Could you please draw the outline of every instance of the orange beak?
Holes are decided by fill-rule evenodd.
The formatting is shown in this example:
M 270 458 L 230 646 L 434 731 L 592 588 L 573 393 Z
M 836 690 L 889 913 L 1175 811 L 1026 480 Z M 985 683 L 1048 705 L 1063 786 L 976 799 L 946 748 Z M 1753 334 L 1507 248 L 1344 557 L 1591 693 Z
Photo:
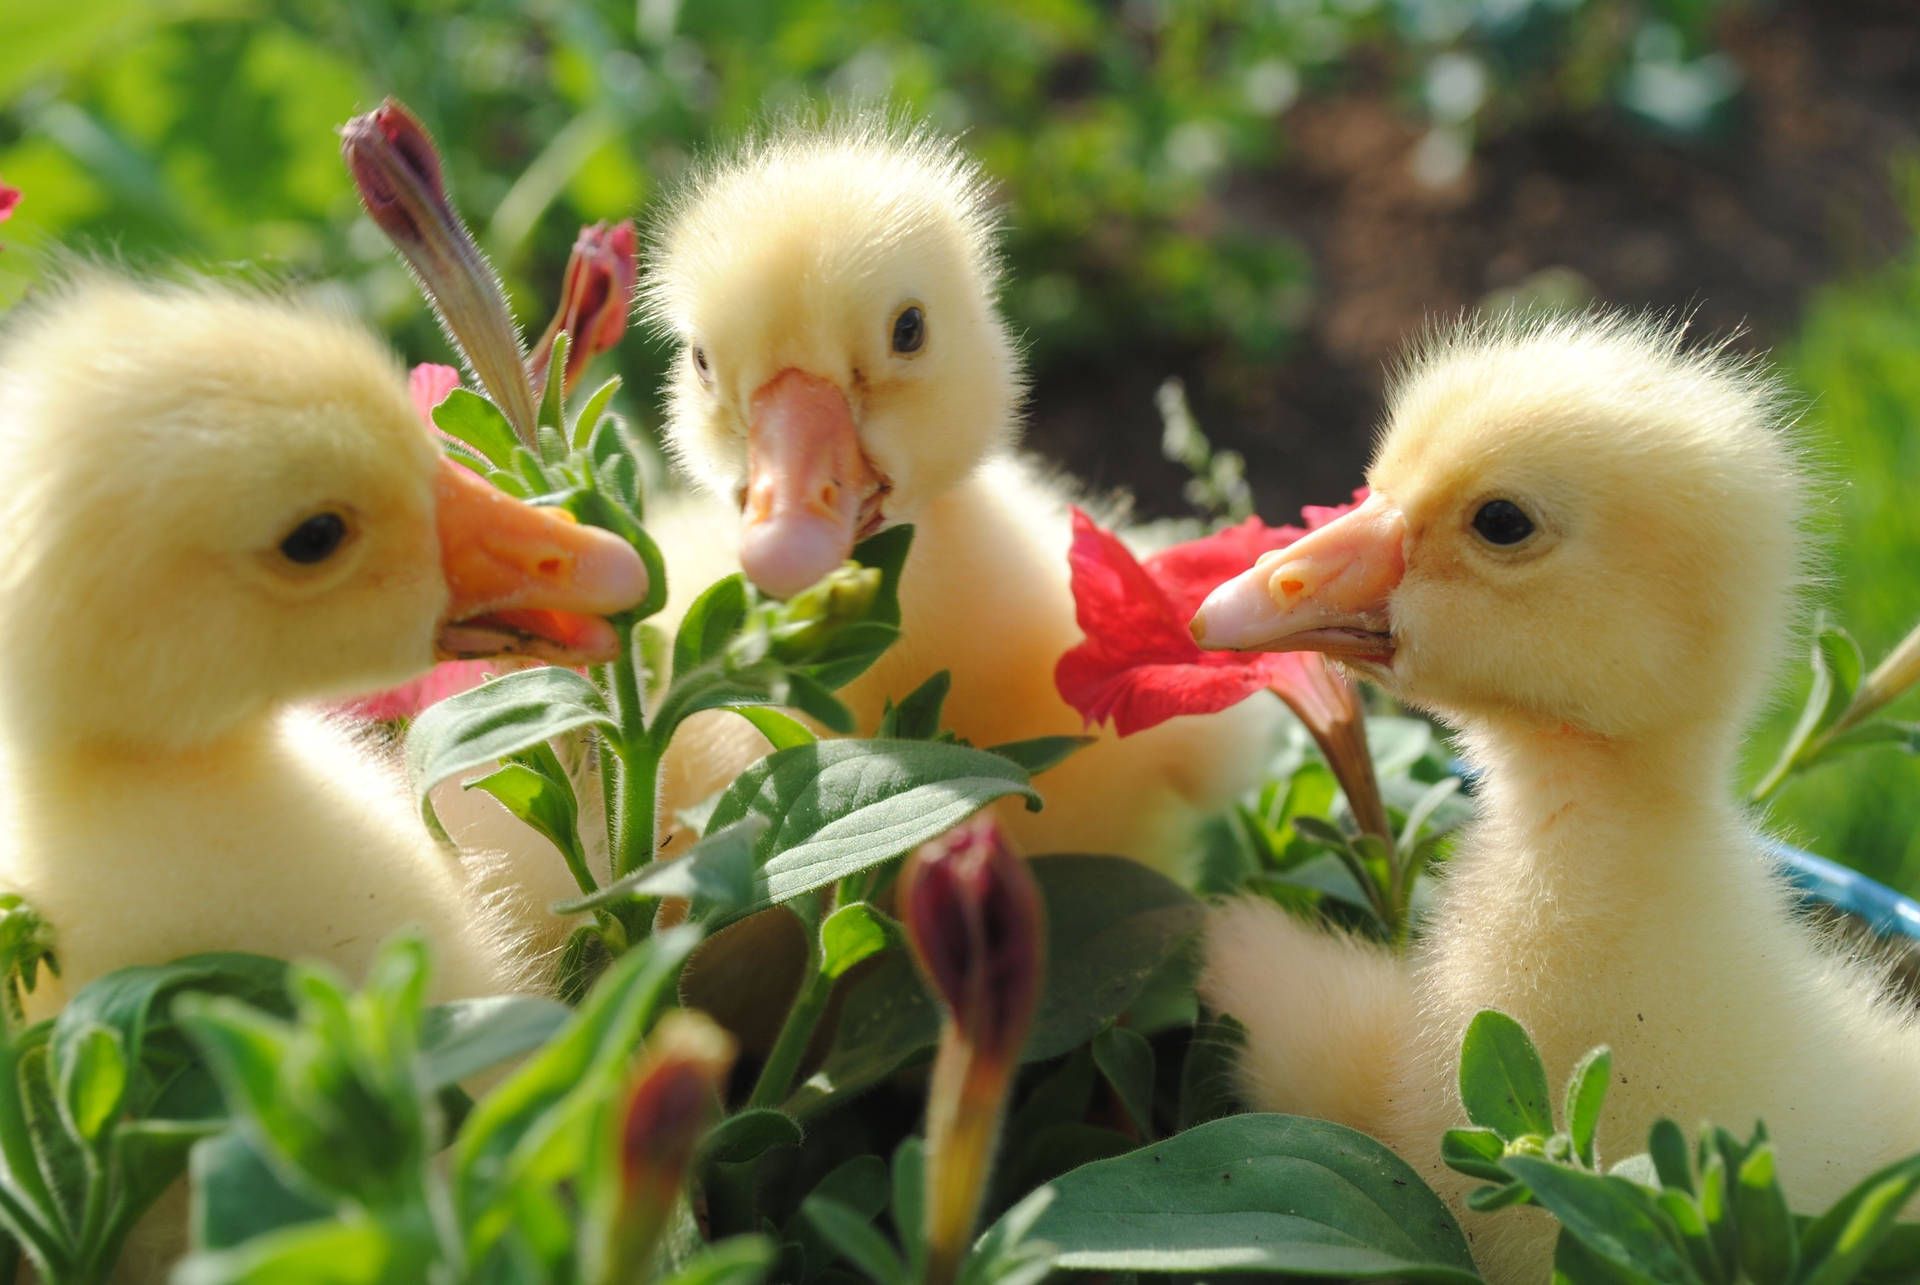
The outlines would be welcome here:
M 1207 648 L 1274 651 L 1317 651 L 1332 656 L 1386 664 L 1393 657 L 1389 600 L 1404 575 L 1405 520 L 1400 512 L 1377 492 L 1358 507 L 1280 550 L 1263 555 L 1253 568 L 1216 588 L 1204 601 L 1189 626 L 1197 642 Z
M 785 599 L 809 587 L 848 559 L 856 540 L 881 524 L 880 502 L 888 487 L 863 452 L 846 398 L 835 384 L 790 367 L 766 382 L 752 397 L 748 438 L 748 478 L 742 497 L 744 527 L 740 554 L 742 570 L 761 591 Z
M 580 525 L 564 510 L 530 505 L 505 494 L 468 469 L 442 457 L 435 482 L 441 563 L 451 597 L 435 643 L 438 660 L 523 655 L 569 666 L 613 660 L 618 651 L 617 634 L 603 616 L 635 607 L 648 594 L 648 574 L 638 554 L 623 540 L 605 531 Z

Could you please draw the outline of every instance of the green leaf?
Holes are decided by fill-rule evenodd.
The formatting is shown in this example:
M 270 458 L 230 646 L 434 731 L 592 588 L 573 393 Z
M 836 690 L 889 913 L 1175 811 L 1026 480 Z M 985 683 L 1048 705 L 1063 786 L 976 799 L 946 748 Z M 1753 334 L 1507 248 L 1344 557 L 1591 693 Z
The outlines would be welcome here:
M 1058 735 L 1008 742 L 988 747 L 988 752 L 1010 759 L 1032 775 L 1038 775 L 1063 762 L 1074 753 L 1096 742 L 1098 737 L 1086 736 Z
M 870 668 L 896 636 L 901 617 L 898 599 L 900 579 L 913 538 L 913 526 L 899 525 L 883 531 L 855 545 L 851 558 L 863 566 L 881 570 L 882 581 L 863 626 L 843 630 L 806 668 L 808 676 L 830 692 L 845 686 Z
M 895 1150 L 891 1166 L 891 1216 L 897 1233 L 904 1243 L 910 1275 L 917 1280 L 925 1274 L 925 1145 L 918 1136 L 908 1135 Z
M 1657 1281 L 1689 1285 L 1700 1281 L 1679 1243 L 1678 1232 L 1645 1189 L 1618 1177 L 1590 1173 L 1530 1156 L 1509 1156 L 1503 1163 L 1508 1173 L 1527 1186 L 1536 1202 L 1558 1217 L 1566 1233 L 1575 1236 L 1596 1256 L 1617 1267 L 1638 1272 Z
M 512 995 L 453 1001 L 428 1009 L 421 1028 L 420 1041 L 424 1084 L 431 1092 L 450 1087 L 474 1075 L 546 1044 L 574 1016 L 568 1006 L 542 996 Z
M 128 1086 L 129 1070 L 124 1042 L 116 1029 L 95 1023 L 82 1030 L 67 1047 L 69 1052 L 59 1067 L 61 1108 L 64 1121 L 79 1142 L 88 1146 L 97 1143 L 122 1106 Z
M 1059 1268 L 1074 1271 L 1283 1275 L 1467 1283 L 1478 1279 L 1459 1228 L 1440 1200 L 1407 1164 L 1367 1136 L 1327 1121 L 1252 1113 L 1214 1121 L 1129 1154 L 1083 1166 L 1044 1186 L 1030 1200 L 1043 1205 L 1037 1216 L 1017 1205 L 1015 1210 L 1033 1219 L 1028 1235 L 1055 1248 Z
M 1800 1236 L 1801 1260 L 1806 1266 L 1801 1285 L 1837 1285 L 1850 1280 L 1871 1260 L 1880 1246 L 1891 1236 L 1900 1213 L 1920 1185 L 1920 1154 L 1886 1166 L 1855 1185 L 1825 1213 L 1816 1218 Z
M 587 896 L 554 904 L 553 913 L 561 915 L 582 913 L 624 903 L 634 897 L 679 898 L 689 901 L 689 921 L 713 927 L 741 916 L 739 910 L 757 896 L 755 850 L 770 825 L 763 817 L 752 817 L 707 835 L 676 860 L 653 863 Z
M 1064 855 L 1033 860 L 1030 867 L 1045 901 L 1048 960 L 1040 1002 L 1022 1061 L 1046 1061 L 1081 1046 L 1128 1009 L 1150 980 L 1197 936 L 1205 913 L 1199 902 L 1173 881 L 1133 861 L 1111 857 Z M 939 1032 L 940 1010 L 904 953 L 895 953 L 850 986 L 837 1028 L 819 1072 L 798 1091 L 788 1106 L 805 1113 L 874 1083 L 933 1046 Z
M 492 402 L 472 390 L 456 387 L 433 411 L 434 424 L 448 435 L 472 447 L 498 469 L 507 470 L 512 465 L 514 450 L 520 443 L 508 419 Z
M 875 736 L 882 738 L 931 740 L 940 734 L 942 709 L 951 689 L 951 672 L 943 669 L 932 675 L 897 704 L 888 701 Z
M 1750 1149 L 1737 1174 L 1734 1191 L 1735 1223 L 1739 1234 L 1741 1270 L 1755 1281 L 1788 1281 L 1792 1277 L 1799 1258 L 1795 1224 L 1776 1176 L 1775 1156 L 1770 1144 L 1762 1142 Z
M 820 929 L 823 976 L 836 980 L 858 964 L 894 946 L 901 939 L 901 928 L 895 921 L 866 902 L 853 902 L 840 907 L 827 917 Z
M 1244 1045 L 1244 1030 L 1230 1017 L 1217 1015 L 1206 1019 L 1194 1027 L 1181 1070 L 1178 1128 L 1184 1130 L 1205 1122 L 1231 1114 L 1239 1109 L 1234 1079 L 1239 1053 Z
M 1152 1105 L 1155 1074 L 1155 1057 L 1152 1047 L 1144 1037 L 1129 1028 L 1115 1025 L 1101 1032 L 1092 1040 L 1091 1051 L 1096 1065 L 1117 1095 L 1140 1136 L 1148 1140 L 1153 1139 Z
M 463 789 L 481 789 L 499 801 L 510 813 L 548 840 L 559 851 L 584 893 L 595 889 L 578 832 L 578 807 L 572 784 L 549 745 L 541 741 L 488 775 L 466 782 Z
M 698 596 L 689 607 L 676 632 L 673 647 L 672 672 L 676 679 L 688 674 L 720 655 L 746 618 L 748 600 L 745 577 L 736 573 L 716 582 Z
M 1445 1131 L 1442 1138 L 1441 1151 L 1443 1162 L 1456 1171 L 1491 1182 L 1507 1182 L 1507 1174 L 1499 1165 L 1505 1153 L 1504 1143 L 1493 1130 L 1482 1128 L 1456 1128 Z
M 1407 812 L 1397 844 L 1398 850 L 1404 853 L 1412 850 L 1419 840 L 1421 830 L 1441 807 L 1462 788 L 1462 781 L 1456 777 L 1448 777 L 1426 789 Z
M 245 1134 L 234 1129 L 196 1143 L 191 1150 L 192 1194 L 192 1242 L 200 1250 L 228 1249 L 286 1227 L 331 1218 L 334 1206 L 323 1203 L 289 1186 Z
M 877 1285 L 908 1285 L 906 1266 L 897 1252 L 871 1223 L 856 1211 L 828 1197 L 815 1194 L 807 1197 L 801 1206 L 801 1213 L 836 1250 Z
M 1582 1163 L 1591 1168 L 1595 1163 L 1594 1140 L 1611 1073 L 1611 1053 L 1605 1045 L 1590 1051 L 1577 1065 L 1569 1079 L 1564 1110 L 1568 1129 L 1575 1151 Z
M 683 925 L 655 934 L 616 961 L 601 978 L 572 1022 L 522 1067 L 477 1103 L 454 1142 L 452 1168 L 456 1202 L 468 1224 L 470 1246 L 477 1257 L 504 1229 L 497 1221 L 479 1222 L 482 1211 L 502 1208 L 495 1202 L 513 1152 L 553 1106 L 596 1075 L 627 1064 L 661 1005 L 668 1000 L 682 964 L 703 935 L 696 926 Z
M 751 1234 L 734 1236 L 704 1248 L 665 1281 L 664 1285 L 757 1285 L 766 1278 L 777 1257 L 777 1248 L 772 1239 L 764 1235 Z
M 800 1146 L 803 1136 L 799 1125 L 790 1117 L 780 1111 L 769 1109 L 748 1109 L 731 1116 L 714 1127 L 702 1142 L 702 1158 L 704 1164 L 739 1164 L 751 1162 L 776 1149 Z
M 709 822 L 710 831 L 723 829 L 749 816 L 765 817 L 770 827 L 756 846 L 756 894 L 741 913 L 784 902 L 900 855 L 952 828 L 988 803 L 1007 795 L 1022 794 L 1036 811 L 1040 800 L 1021 769 L 999 756 L 964 746 L 937 742 L 872 740 L 822 742 L 778 751 L 750 767 L 724 792 Z
M 617 735 L 618 729 L 598 689 L 581 675 L 557 666 L 544 666 L 508 674 L 430 706 L 413 721 L 406 739 L 406 767 L 428 824 L 436 825 L 428 795 L 441 782 L 462 773 L 491 766 L 510 755 L 580 727 L 597 726 Z
M 550 352 L 542 398 L 536 421 L 539 426 L 558 430 L 564 428 L 566 421 L 564 402 L 565 369 L 572 338 L 564 329 L 555 334 Z
M 622 378 L 616 374 L 604 382 L 583 403 L 574 424 L 571 439 L 576 448 L 587 449 L 593 434 L 612 399 L 622 385 Z
M 1663 1117 L 1654 1121 L 1649 1134 L 1649 1151 L 1654 1168 L 1662 1185 L 1692 1194 L 1695 1190 L 1689 1156 L 1689 1148 L 1682 1130 L 1670 1119 Z
M 289 1227 L 232 1249 L 192 1255 L 177 1268 L 171 1278 L 173 1285 L 397 1285 L 403 1281 L 425 1281 L 432 1250 L 425 1227 L 416 1232 L 421 1239 L 409 1244 L 396 1239 L 385 1226 L 358 1214 L 336 1220 Z
M 775 751 L 813 743 L 819 739 L 806 725 L 775 708 L 768 706 L 727 706 L 729 710 L 743 718 L 761 732 Z
M 1477 1014 L 1470 1024 L 1463 1041 L 1459 1071 L 1459 1088 L 1465 1109 L 1472 1123 L 1491 1129 L 1509 1142 L 1525 1134 L 1551 1134 L 1553 1126 L 1546 1072 L 1536 1049 L 1519 1022 L 1496 1010 L 1488 1009 Z

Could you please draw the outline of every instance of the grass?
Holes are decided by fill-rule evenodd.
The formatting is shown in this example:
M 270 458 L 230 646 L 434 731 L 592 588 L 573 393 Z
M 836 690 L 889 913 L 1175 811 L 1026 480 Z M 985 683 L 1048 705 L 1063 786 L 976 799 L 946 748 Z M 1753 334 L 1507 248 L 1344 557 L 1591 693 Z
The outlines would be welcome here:
M 1796 341 L 1781 356 L 1789 375 L 1810 400 L 1807 431 L 1820 461 L 1834 480 L 1820 524 L 1832 541 L 1825 605 L 1856 635 L 1871 665 L 1920 619 L 1920 422 L 1920 245 L 1918 240 L 1899 261 L 1862 280 L 1830 286 L 1812 299 Z M 1920 758 L 1874 749 L 1789 782 L 1778 795 L 1772 817 L 1797 842 L 1850 864 L 1910 894 L 1920 893 Z M 1774 716 L 1758 740 L 1755 769 L 1785 733 L 1807 681 L 1799 678 L 1793 703 Z M 1895 717 L 1920 718 L 1920 700 L 1909 694 L 1891 712 Z M 1920 171 L 1909 177 L 1910 203 L 1920 224 Z

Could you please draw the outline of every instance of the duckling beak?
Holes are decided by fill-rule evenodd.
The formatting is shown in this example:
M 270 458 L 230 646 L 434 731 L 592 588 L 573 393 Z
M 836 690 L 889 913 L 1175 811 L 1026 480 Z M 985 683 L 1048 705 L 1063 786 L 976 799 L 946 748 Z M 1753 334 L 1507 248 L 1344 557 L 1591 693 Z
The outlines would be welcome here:
M 763 384 L 752 397 L 748 438 L 748 478 L 741 498 L 744 524 L 740 554 L 742 571 L 762 592 L 785 599 L 811 586 L 849 557 L 856 539 L 878 527 L 885 482 L 863 451 L 846 397 L 831 381 L 790 367 Z
M 1401 512 L 1377 492 L 1356 508 L 1284 548 L 1263 555 L 1252 569 L 1219 586 L 1204 600 L 1189 626 L 1196 641 L 1206 648 L 1272 651 L 1309 650 L 1348 659 L 1390 664 L 1394 649 L 1389 602 L 1404 573 L 1405 520 Z
M 626 542 L 608 532 L 580 525 L 563 509 L 531 506 L 502 492 L 469 470 L 443 457 L 436 478 L 437 520 L 443 573 L 451 595 L 436 641 L 436 656 L 441 660 L 521 655 L 571 666 L 613 660 L 618 650 L 617 634 L 602 616 L 631 608 L 645 598 L 649 585 L 644 563 Z

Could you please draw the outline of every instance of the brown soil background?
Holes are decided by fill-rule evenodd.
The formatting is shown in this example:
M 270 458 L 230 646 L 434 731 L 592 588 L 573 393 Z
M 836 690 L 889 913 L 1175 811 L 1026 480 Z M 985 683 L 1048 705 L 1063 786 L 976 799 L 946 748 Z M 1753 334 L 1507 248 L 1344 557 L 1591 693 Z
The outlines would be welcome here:
M 1738 118 L 1723 137 L 1691 142 L 1666 141 L 1619 117 L 1535 119 L 1481 142 L 1464 176 L 1445 188 L 1423 186 L 1408 163 L 1424 129 L 1394 98 L 1380 69 L 1360 63 L 1335 92 L 1306 99 L 1282 119 L 1288 158 L 1274 170 L 1242 179 L 1207 216 L 1298 241 L 1313 263 L 1314 299 L 1302 335 L 1278 363 L 1243 369 L 1202 350 L 1137 352 L 1126 361 L 1048 373 L 1034 392 L 1028 444 L 1097 487 L 1132 490 L 1144 515 L 1182 513 L 1179 472 L 1162 461 L 1152 393 L 1166 375 L 1182 376 L 1201 424 L 1217 445 L 1244 453 L 1262 514 L 1279 521 L 1302 503 L 1342 498 L 1358 480 L 1377 421 L 1388 362 L 1418 329 L 1553 270 L 1568 270 L 1597 299 L 1633 308 L 1690 311 L 1704 333 L 1744 330 L 1742 346 L 1769 350 L 1790 339 L 1805 299 L 1823 283 L 1870 270 L 1913 242 L 1898 183 L 1902 164 L 1920 168 L 1920 0 L 1786 0 L 1770 9 L 1729 16 L 1720 37 L 1746 79 Z

